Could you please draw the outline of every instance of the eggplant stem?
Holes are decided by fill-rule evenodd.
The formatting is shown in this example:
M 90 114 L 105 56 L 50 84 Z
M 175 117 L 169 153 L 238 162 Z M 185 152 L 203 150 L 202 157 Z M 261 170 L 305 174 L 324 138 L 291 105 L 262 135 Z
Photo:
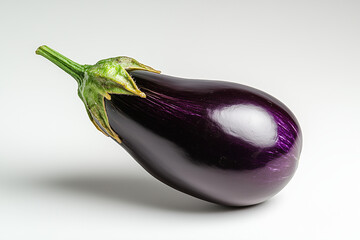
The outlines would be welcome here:
M 100 60 L 95 65 L 81 65 L 73 61 L 45 45 L 43 45 L 36 50 L 36 54 L 43 56 L 72 76 L 78 83 L 78 94 L 85 106 L 90 119 L 96 127 L 100 131 L 116 140 L 117 142 L 121 143 L 120 137 L 113 131 L 110 125 L 105 107 L 104 99 L 111 100 L 111 94 L 119 94 L 134 95 L 145 99 L 146 95 L 138 87 L 127 71 L 138 70 L 148 71 L 156 73 L 160 73 L 161 72 L 141 63 L 132 58 L 124 56 Z
M 46 58 L 56 65 L 69 74 L 80 84 L 84 76 L 85 67 L 73 61 L 54 50 L 45 45 L 42 46 L 41 46 L 36 50 L 36 54 L 40 55 Z

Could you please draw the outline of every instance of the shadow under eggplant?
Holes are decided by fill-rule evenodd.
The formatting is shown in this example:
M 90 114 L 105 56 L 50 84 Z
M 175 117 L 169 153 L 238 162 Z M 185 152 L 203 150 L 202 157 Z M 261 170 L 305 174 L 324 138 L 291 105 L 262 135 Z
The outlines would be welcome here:
M 91 174 L 67 175 L 41 179 L 40 184 L 49 188 L 53 191 L 64 191 L 79 194 L 84 194 L 88 196 L 93 196 L 104 199 L 138 206 L 162 209 L 181 212 L 204 213 L 216 213 L 245 210 L 256 207 L 265 206 L 262 204 L 246 207 L 231 207 L 221 206 L 198 199 L 173 189 L 150 176 L 146 177 L 119 173 L 115 175 L 114 173 L 105 173 L 101 174 Z

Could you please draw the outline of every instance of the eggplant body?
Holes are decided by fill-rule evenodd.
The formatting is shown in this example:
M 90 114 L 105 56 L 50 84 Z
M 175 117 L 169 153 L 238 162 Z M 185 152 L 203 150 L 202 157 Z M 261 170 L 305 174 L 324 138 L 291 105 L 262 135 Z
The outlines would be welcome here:
M 136 70 L 130 72 L 140 89 L 146 94 L 146 98 L 122 95 L 112 95 L 112 100 L 105 100 L 105 106 L 111 128 L 123 139 L 121 145 L 153 176 L 169 186 L 201 199 L 228 206 L 243 206 L 256 204 L 265 201 L 277 193 L 290 181 L 297 167 L 302 144 L 301 130 L 295 117 L 287 107 L 275 98 L 259 90 L 242 85 L 228 82 L 184 79 L 143 71 Z

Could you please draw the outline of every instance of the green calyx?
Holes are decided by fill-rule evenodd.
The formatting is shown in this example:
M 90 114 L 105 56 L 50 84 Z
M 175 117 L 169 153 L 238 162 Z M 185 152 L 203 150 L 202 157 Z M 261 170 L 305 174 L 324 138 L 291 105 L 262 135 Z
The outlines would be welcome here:
M 93 65 L 81 65 L 72 61 L 54 50 L 44 45 L 40 47 L 36 50 L 36 53 L 48 59 L 73 77 L 78 83 L 78 95 L 84 103 L 90 119 L 98 130 L 111 137 L 120 143 L 122 142 L 119 137 L 112 129 L 109 124 L 108 118 L 105 107 L 105 98 L 109 100 L 111 99 L 111 94 L 119 94 L 134 95 L 143 98 L 147 97 L 137 86 L 128 72 L 132 70 L 143 70 L 158 73 L 160 72 L 129 57 L 118 57 L 102 60 Z

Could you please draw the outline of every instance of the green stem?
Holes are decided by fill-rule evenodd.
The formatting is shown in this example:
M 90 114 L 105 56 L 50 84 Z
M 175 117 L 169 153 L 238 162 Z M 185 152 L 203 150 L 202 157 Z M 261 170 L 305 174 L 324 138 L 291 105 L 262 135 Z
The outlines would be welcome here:
M 42 46 L 41 46 L 36 50 L 36 54 L 40 55 L 46 58 L 55 64 L 69 74 L 80 84 L 84 76 L 84 66 L 77 63 L 71 60 L 54 50 L 50 48 L 45 45 Z

